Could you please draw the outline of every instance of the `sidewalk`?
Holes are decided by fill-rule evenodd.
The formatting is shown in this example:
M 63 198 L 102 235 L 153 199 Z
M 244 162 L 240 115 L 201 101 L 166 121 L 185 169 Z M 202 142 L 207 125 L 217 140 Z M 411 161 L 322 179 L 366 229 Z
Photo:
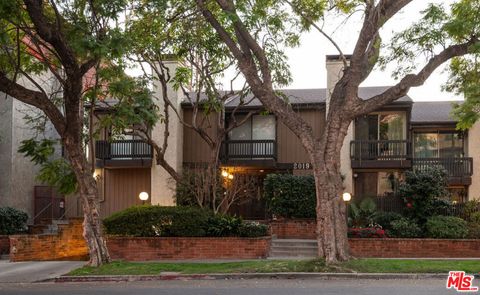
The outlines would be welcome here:
M 84 265 L 86 262 L 70 261 L 66 261 L 24 262 L 19 262 L 13 263 L 6 260 L 0 260 L 0 283 L 28 283 L 47 280 L 56 278 Z

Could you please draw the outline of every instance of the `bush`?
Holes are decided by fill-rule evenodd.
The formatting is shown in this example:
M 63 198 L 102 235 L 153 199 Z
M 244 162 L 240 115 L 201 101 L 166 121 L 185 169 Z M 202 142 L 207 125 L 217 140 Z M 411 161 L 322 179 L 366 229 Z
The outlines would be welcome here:
M 468 226 L 468 232 L 467 237 L 471 239 L 480 239 L 480 223 L 469 222 L 467 228 Z
M 348 237 L 351 238 L 385 238 L 387 237 L 384 230 L 380 228 L 376 227 L 371 227 L 367 228 L 349 228 L 348 231 Z
M 471 213 L 469 216 L 469 221 L 475 223 L 480 224 L 480 212 L 474 212 L 476 213 Z
M 427 219 L 426 226 L 427 236 L 433 238 L 443 238 L 454 239 L 465 238 L 468 233 L 467 222 L 461 218 L 449 216 L 435 216 Z
M 258 237 L 267 236 L 268 234 L 268 226 L 264 224 L 262 224 L 255 222 L 245 222 L 240 225 L 239 230 L 239 236 L 244 237 Z
M 285 218 L 315 218 L 316 214 L 316 194 L 314 177 L 310 175 L 308 176 L 300 176 L 284 174 L 268 174 L 264 181 L 264 199 L 265 197 L 267 207 L 270 213 Z
M 242 223 L 242 219 L 235 217 L 226 215 L 222 215 L 218 214 L 220 215 L 211 216 L 208 221 L 207 234 L 209 236 L 219 237 L 234 236 L 238 236 L 240 227 Z
M 112 235 L 147 237 L 163 236 L 164 237 L 203 237 L 207 236 L 220 237 L 234 236 L 251 237 L 267 236 L 268 226 L 260 224 L 245 222 L 240 218 L 220 214 L 215 215 L 209 210 L 193 207 L 168 207 L 144 205 L 145 206 L 137 206 L 115 213 L 103 221 L 106 233 Z
M 358 205 L 355 203 L 351 203 L 349 209 L 349 223 L 354 227 L 362 228 L 369 227 L 373 227 L 375 222 L 375 218 L 377 213 L 376 208 L 376 203 L 370 198 L 366 198 L 361 201 Z
M 407 218 L 401 218 L 399 219 L 393 220 L 390 225 L 391 227 L 390 231 L 388 232 L 390 237 L 405 238 L 411 238 L 420 237 L 422 232 L 421 228 L 417 225 L 415 221 Z
M 199 208 L 189 207 L 168 207 L 144 205 L 142 206 L 135 206 L 113 214 L 109 217 L 104 219 L 103 223 L 107 234 L 116 235 L 149 237 L 158 236 L 189 236 L 194 237 L 207 235 L 207 230 L 209 218 L 213 215 L 210 212 Z
M 21 233 L 25 232 L 28 228 L 27 225 L 28 215 L 24 212 L 20 210 L 14 208 L 8 207 L 0 208 L 0 235 L 9 235 Z
M 394 212 L 377 212 L 376 216 L 375 217 L 375 223 L 379 225 L 385 230 L 391 230 L 391 222 L 402 218 L 402 215 L 398 213 Z
M 405 182 L 400 184 L 398 194 L 404 200 L 406 207 L 405 214 L 412 219 L 418 220 L 420 225 L 424 224 L 428 218 L 435 215 L 448 214 L 450 203 L 445 200 L 449 199 L 449 193 L 447 189 L 447 176 L 444 170 L 439 168 L 428 168 L 424 170 L 407 171 L 405 174 Z

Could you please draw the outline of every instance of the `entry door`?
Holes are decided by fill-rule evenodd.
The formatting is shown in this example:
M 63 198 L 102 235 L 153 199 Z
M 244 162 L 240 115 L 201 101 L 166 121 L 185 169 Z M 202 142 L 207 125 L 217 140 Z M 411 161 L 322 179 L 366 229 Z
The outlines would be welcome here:
M 376 197 L 378 192 L 377 191 L 378 176 L 377 172 L 358 172 L 355 181 L 355 200 L 359 200 L 363 199 L 367 197 Z

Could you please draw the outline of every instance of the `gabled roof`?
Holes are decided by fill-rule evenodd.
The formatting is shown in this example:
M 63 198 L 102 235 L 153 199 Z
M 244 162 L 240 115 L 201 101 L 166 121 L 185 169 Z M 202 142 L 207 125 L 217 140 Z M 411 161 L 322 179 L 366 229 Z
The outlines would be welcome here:
M 413 103 L 411 118 L 411 123 L 454 123 L 456 122 L 451 115 L 453 107 L 453 103 L 461 103 L 461 101 L 452 101 L 420 102 L 417 101 Z

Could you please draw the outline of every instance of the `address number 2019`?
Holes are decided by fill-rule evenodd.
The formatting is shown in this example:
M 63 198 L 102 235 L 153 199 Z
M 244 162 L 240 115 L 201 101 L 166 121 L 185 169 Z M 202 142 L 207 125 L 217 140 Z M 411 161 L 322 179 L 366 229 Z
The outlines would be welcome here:
M 312 169 L 312 165 L 309 163 L 293 163 L 293 169 L 298 170 L 307 170 Z

